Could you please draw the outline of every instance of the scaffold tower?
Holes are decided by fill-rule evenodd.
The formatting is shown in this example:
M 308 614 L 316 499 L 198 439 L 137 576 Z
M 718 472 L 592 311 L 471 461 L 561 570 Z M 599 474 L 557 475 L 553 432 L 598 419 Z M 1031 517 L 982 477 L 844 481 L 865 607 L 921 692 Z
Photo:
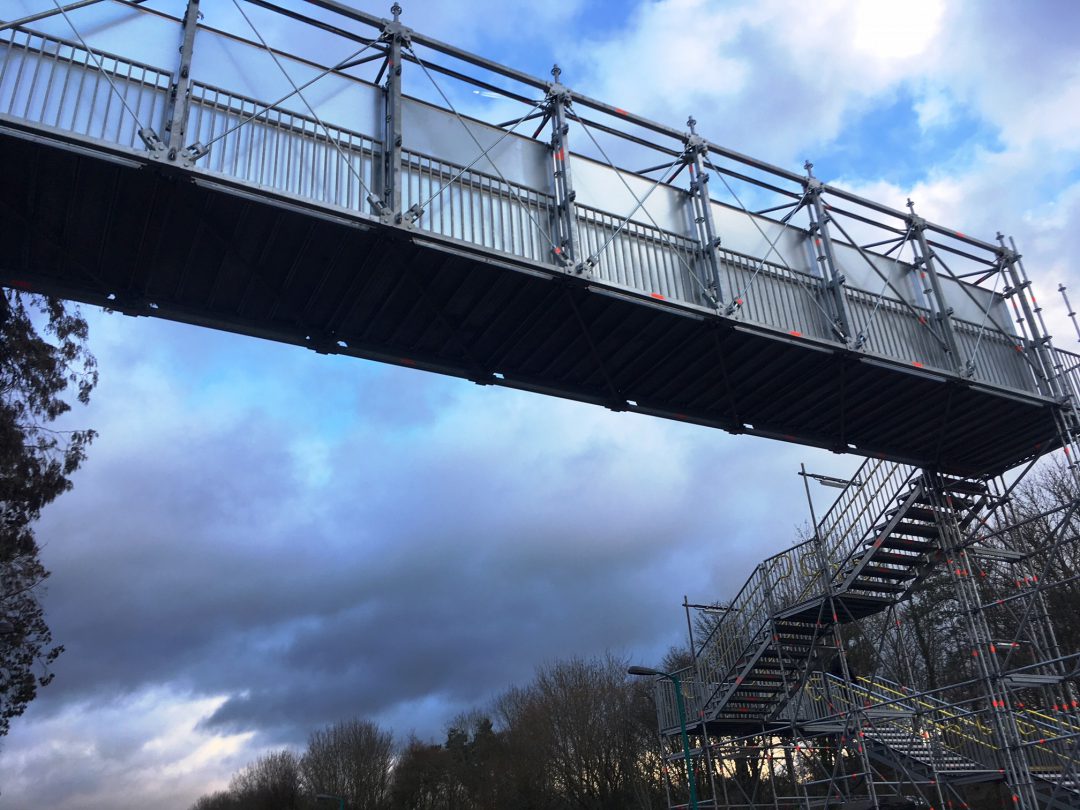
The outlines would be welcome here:
M 728 602 L 685 606 L 698 614 L 690 625 L 692 660 L 686 668 L 654 684 L 672 808 L 688 806 L 686 757 L 678 741 L 684 726 L 689 736 L 698 807 L 755 808 L 1074 808 L 1080 805 L 1079 650 L 1062 648 L 1057 631 L 1071 619 L 1051 616 L 1050 603 L 1078 580 L 1070 561 L 1077 539 L 1078 484 L 1072 457 L 1076 439 L 1072 406 L 1062 417 L 1064 462 L 1040 457 L 1008 475 L 962 476 L 880 460 L 864 461 L 824 516 L 812 516 L 813 536 L 759 564 L 740 592 Z M 951 616 L 949 638 L 937 640 L 951 652 L 948 673 L 930 672 L 917 661 L 930 593 L 935 609 Z M 1028 500 L 1018 509 L 1017 492 L 1048 477 L 1060 488 L 1037 508 Z M 675 683 L 682 691 L 685 719 L 676 711 Z M 708 629 L 696 642 L 692 627 Z
M 215 2 L 98 0 L 63 5 L 0 25 L 0 286 L 88 303 L 132 316 L 160 318 L 626 411 L 865 458 L 802 542 L 760 563 L 734 598 L 699 609 L 686 667 L 655 681 L 659 729 L 672 807 L 782 808 L 997 807 L 1056 810 L 1080 806 L 1077 638 L 1063 633 L 1059 595 L 1076 586 L 1080 356 L 1054 347 L 1020 253 L 1011 239 L 973 237 L 904 205 L 872 200 L 820 179 L 809 160 L 798 170 L 774 166 L 711 141 L 697 119 L 675 128 L 581 93 L 558 67 L 535 77 L 412 29 L 397 2 L 387 19 L 336 0 L 236 0 L 231 19 Z M 1060 484 L 1034 507 L 1017 497 L 1050 469 Z M 127 31 L 94 25 L 85 9 L 107 5 Z M 929 604 L 950 622 L 943 638 L 930 638 L 923 620 Z M 935 645 L 949 666 L 925 667 L 911 651 Z M 497 101 L 487 113 L 464 107 L 477 93 Z

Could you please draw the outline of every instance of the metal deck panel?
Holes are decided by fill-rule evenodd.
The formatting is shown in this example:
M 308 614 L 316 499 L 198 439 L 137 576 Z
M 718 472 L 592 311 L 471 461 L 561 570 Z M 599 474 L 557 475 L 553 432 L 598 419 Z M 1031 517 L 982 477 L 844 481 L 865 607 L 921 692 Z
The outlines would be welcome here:
M 690 311 L 669 302 L 596 292 L 598 283 L 432 237 L 319 210 L 254 199 L 244 188 L 228 194 L 220 183 L 204 184 L 160 164 L 122 165 L 49 143 L 0 134 L 2 232 L 10 248 L 2 280 L 130 312 L 198 323 L 310 347 L 412 365 L 468 378 L 835 449 L 854 444 L 857 452 L 963 471 L 1000 471 L 1021 462 L 1054 436 L 1054 403 L 1036 396 L 1005 396 L 924 370 L 908 373 L 896 363 L 874 362 L 818 342 Z

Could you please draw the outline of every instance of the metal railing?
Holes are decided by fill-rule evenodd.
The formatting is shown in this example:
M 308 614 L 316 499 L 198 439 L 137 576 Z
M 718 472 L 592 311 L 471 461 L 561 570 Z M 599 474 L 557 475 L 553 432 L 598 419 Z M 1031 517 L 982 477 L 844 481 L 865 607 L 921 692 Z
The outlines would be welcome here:
M 848 684 L 834 676 L 826 675 L 822 677 L 827 682 L 837 704 L 846 712 L 897 708 L 911 714 L 906 718 L 884 718 L 871 716 L 871 726 L 866 732 L 868 736 L 875 736 L 874 732 L 891 728 L 909 733 L 912 737 L 930 742 L 935 747 L 957 755 L 968 762 L 987 770 L 1000 770 L 999 755 L 992 728 L 987 721 L 988 712 L 952 704 L 928 695 L 912 695 L 904 687 L 880 677 L 858 677 L 855 683 Z
M 1017 338 L 1003 334 L 995 329 L 984 329 L 977 324 L 954 317 L 953 322 L 961 363 L 970 363 L 972 379 L 1008 388 L 1021 389 L 1030 388 L 1035 382 L 1034 370 L 1023 352 L 1022 345 Z
M 705 684 L 694 679 L 692 668 L 678 671 L 688 726 L 694 726 L 702 717 L 702 708 L 709 694 L 715 689 L 715 684 Z M 654 692 L 659 728 L 664 733 L 680 730 L 680 724 L 674 682 L 665 678 L 661 678 L 654 682 Z
M 276 107 L 266 107 L 262 102 L 209 85 L 192 82 L 189 140 L 214 145 L 199 163 L 203 169 L 275 191 L 352 211 L 367 210 L 365 187 L 372 189 L 376 154 L 382 149 L 380 143 L 363 134 L 320 123 L 313 118 Z
M 721 287 L 739 302 L 735 317 L 779 329 L 787 333 L 809 336 L 826 340 L 836 340 L 836 335 L 822 301 L 824 288 L 822 279 L 774 262 L 760 260 L 748 255 L 724 249 L 719 251 Z
M 704 702 L 687 704 L 696 712 L 702 711 L 717 689 L 732 679 L 737 662 L 767 638 L 772 618 L 782 611 L 824 597 L 843 575 L 845 568 L 862 548 L 888 510 L 896 506 L 896 498 L 919 472 L 916 467 L 869 458 L 859 468 L 846 488 L 818 524 L 816 536 L 759 563 L 734 599 L 727 605 L 720 620 L 701 644 L 696 656 L 697 669 L 690 668 L 680 674 L 691 682 L 714 685 L 709 689 L 698 688 Z M 823 573 L 823 563 L 827 566 L 828 574 Z
M 168 71 L 101 51 L 90 52 L 76 42 L 43 35 L 19 27 L 0 32 L 0 114 L 124 147 L 143 149 L 145 145 L 138 131 L 145 126 L 160 128 L 167 104 L 171 75 Z
M 551 196 L 489 174 L 408 150 L 402 150 L 402 210 L 407 211 L 415 205 L 424 209 L 414 225 L 419 229 L 539 262 L 553 262 L 550 224 L 554 200 Z
M 1068 395 L 1073 403 L 1080 403 L 1080 355 L 1067 351 L 1055 348 L 1053 352 L 1054 366 L 1063 394 Z
M 784 712 L 783 718 L 804 726 L 831 721 L 845 723 L 855 716 L 866 737 L 899 747 L 919 746 L 911 755 L 925 754 L 928 763 L 944 770 L 951 766 L 942 762 L 941 754 L 950 753 L 971 764 L 962 765 L 954 760 L 951 767 L 959 770 L 973 765 L 983 769 L 997 771 L 1002 767 L 990 709 L 968 702 L 963 705 L 952 704 L 933 695 L 914 692 L 883 677 L 858 677 L 853 684 L 826 673 L 814 673 L 807 681 L 801 693 Z M 1042 711 L 1028 708 L 1013 713 L 1030 768 L 1034 774 L 1050 777 L 1078 773 L 1080 763 L 1069 744 L 1080 732 L 1080 727 L 1069 719 L 1054 717 Z
M 818 535 L 826 545 L 826 556 L 834 578 L 842 574 L 846 564 L 851 562 L 861 548 L 862 541 L 869 539 L 887 512 L 897 506 L 897 497 L 904 493 L 921 472 L 914 466 L 875 459 L 867 459 L 852 478 L 852 482 L 844 491 L 819 523 Z
M 918 363 L 941 370 L 951 371 L 947 355 L 940 339 L 932 329 L 932 313 L 928 308 L 904 304 L 893 298 L 877 296 L 865 291 L 849 288 L 845 292 L 849 304 L 854 330 L 865 337 L 864 350 L 886 357 Z
M 809 234 L 792 230 L 785 250 L 794 266 L 702 244 L 695 222 L 692 196 L 666 183 L 663 192 L 672 210 L 658 226 L 646 209 L 631 219 L 578 202 L 572 206 L 579 261 L 592 257 L 596 280 L 661 298 L 709 308 L 714 305 L 705 294 L 712 280 L 706 254 L 712 251 L 724 299 L 735 301 L 729 317 L 840 345 L 833 313 L 836 303 L 808 250 L 802 256 L 796 242 Z M 185 144 L 169 144 L 179 150 L 200 143 L 210 146 L 190 171 L 208 172 L 355 214 L 371 216 L 370 193 L 378 194 L 385 151 L 378 135 L 344 127 L 206 83 L 194 61 Z M 21 28 L 0 32 L 0 115 L 144 152 L 147 132 L 164 133 L 173 71 Z M 521 149 L 514 152 L 533 181 L 531 187 L 484 165 L 466 170 L 461 159 L 401 149 L 401 212 L 409 227 L 408 209 L 417 204 L 425 209 L 412 228 L 571 272 L 555 248 L 555 193 L 538 186 L 551 156 L 532 139 L 506 134 Z M 844 285 L 841 289 L 856 332 L 865 336 L 859 352 L 956 374 L 970 361 L 973 380 L 1017 391 L 1040 393 L 1040 382 L 1025 345 L 990 321 L 975 323 L 952 317 L 959 358 L 946 357 L 930 311 L 899 299 Z M 363 79 L 330 69 L 343 94 L 354 93 L 361 106 L 377 103 L 383 89 Z M 1076 364 L 1070 359 L 1063 387 L 1077 392 Z M 618 187 L 614 168 L 603 164 L 593 165 L 598 179 L 606 171 L 614 189 Z M 220 36 L 219 48 L 261 46 Z M 449 110 L 431 107 L 430 116 L 449 115 Z M 373 125 L 365 112 L 361 129 Z
M 648 292 L 652 295 L 688 303 L 701 304 L 704 286 L 695 268 L 698 245 L 688 238 L 635 220 L 626 221 L 605 211 L 578 204 L 576 208 L 579 251 L 584 256 L 595 257 L 596 265 L 593 271 L 598 279 L 632 289 Z

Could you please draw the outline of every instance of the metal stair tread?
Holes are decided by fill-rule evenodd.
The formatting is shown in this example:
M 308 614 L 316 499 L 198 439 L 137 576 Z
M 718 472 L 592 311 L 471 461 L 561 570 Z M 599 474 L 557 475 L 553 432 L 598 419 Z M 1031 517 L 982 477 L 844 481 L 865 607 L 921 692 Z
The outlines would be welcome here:
M 966 511 L 974 508 L 975 502 L 961 496 L 949 494 L 949 498 L 951 502 L 947 505 L 954 511 Z M 929 495 L 925 493 L 916 498 L 913 503 L 921 506 L 934 507 L 940 505 Z M 907 496 L 901 496 L 896 500 L 902 500 Z
M 942 478 L 941 482 L 941 489 L 949 493 L 958 493 L 969 495 L 980 496 L 986 494 L 987 490 L 987 486 L 984 482 L 953 478 Z
M 907 580 L 916 578 L 918 574 L 910 569 L 890 568 L 880 565 L 874 565 L 867 563 L 859 572 L 859 577 L 863 577 L 898 580 Z
M 928 558 L 923 554 L 902 554 L 879 547 L 871 550 L 868 554 L 871 562 L 884 563 L 900 565 L 906 565 L 914 567 L 920 567 L 928 563 Z
M 937 543 L 925 539 L 921 540 L 910 537 L 904 537 L 893 534 L 885 537 L 880 540 L 880 547 L 922 552 L 939 549 Z
M 901 518 L 893 527 L 891 534 L 903 534 L 931 538 L 939 538 L 939 530 L 936 524 L 931 523 L 908 521 Z M 888 528 L 888 524 L 882 524 L 874 527 L 875 531 L 883 532 Z
M 848 587 L 849 591 L 853 590 L 873 592 L 894 593 L 903 593 L 908 590 L 908 586 L 893 583 L 870 581 L 859 579 L 855 579 Z
M 911 504 L 904 512 L 904 516 L 910 518 L 927 522 L 934 522 L 940 513 L 938 511 L 927 506 Z M 885 513 L 886 517 L 890 519 L 894 516 L 902 511 L 902 506 L 899 506 Z

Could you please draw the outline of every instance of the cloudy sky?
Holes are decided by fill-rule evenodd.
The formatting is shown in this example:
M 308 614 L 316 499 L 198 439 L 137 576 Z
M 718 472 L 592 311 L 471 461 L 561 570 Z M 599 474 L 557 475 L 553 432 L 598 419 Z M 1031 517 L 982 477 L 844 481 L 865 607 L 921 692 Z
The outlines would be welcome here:
M 404 736 L 440 737 L 448 718 L 531 676 L 536 665 L 561 656 L 613 651 L 650 665 L 683 636 L 682 602 L 731 597 L 759 559 L 790 544 L 807 515 L 797 465 L 838 475 L 852 471 L 855 459 L 509 391 L 162 322 L 87 311 L 102 383 L 77 420 L 101 433 L 73 491 L 48 509 L 38 531 L 52 579 L 44 598 L 56 637 L 66 646 L 53 683 L 14 725 L 0 752 L 0 806 L 98 810 L 150 807 L 181 810 L 268 747 L 302 744 L 311 729 L 344 717 L 368 716 Z M 999 229 L 1015 236 L 1047 302 L 1059 282 L 1080 282 L 1072 252 L 1080 220 L 1080 5 L 1071 1 L 776 2 L 475 0 L 468 4 L 409 0 L 404 18 L 412 27 L 541 76 L 558 60 L 567 85 L 677 127 L 692 113 L 709 139 L 796 171 L 810 157 L 819 176 L 899 208 L 910 195 L 923 215 L 988 239 Z M 102 37 L 116 36 L 116 8 L 72 16 Z M 203 0 L 208 24 L 235 25 L 231 1 Z M 4 0 L 4 20 L 52 6 L 50 0 Z M 1074 348 L 1071 327 L 1054 317 L 1060 347 Z M 149 0 L 152 7 L 179 11 L 178 0 Z

